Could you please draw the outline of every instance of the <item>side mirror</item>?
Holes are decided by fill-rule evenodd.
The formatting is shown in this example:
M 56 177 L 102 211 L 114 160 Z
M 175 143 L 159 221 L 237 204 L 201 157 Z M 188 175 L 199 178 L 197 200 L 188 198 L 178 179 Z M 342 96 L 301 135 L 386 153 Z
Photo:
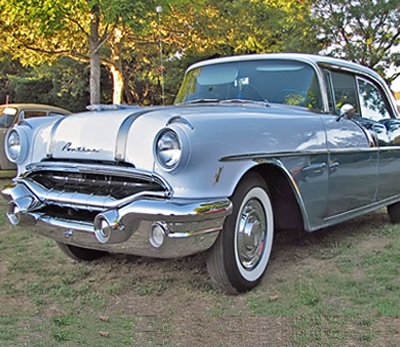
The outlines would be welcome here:
M 343 105 L 342 106 L 340 109 L 340 113 L 336 121 L 338 121 L 344 117 L 347 119 L 351 119 L 354 117 L 355 113 L 355 109 L 353 105 L 348 103 L 347 103 Z

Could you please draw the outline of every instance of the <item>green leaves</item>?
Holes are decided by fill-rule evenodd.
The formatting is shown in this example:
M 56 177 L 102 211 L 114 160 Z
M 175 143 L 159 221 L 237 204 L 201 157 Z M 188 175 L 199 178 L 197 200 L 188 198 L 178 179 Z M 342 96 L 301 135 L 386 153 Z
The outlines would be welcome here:
M 164 58 L 164 76 L 168 89 L 171 102 L 188 64 L 205 58 L 235 54 L 294 51 L 315 52 L 319 51 L 319 42 L 316 38 L 315 26 L 310 11 L 309 0 L 234 0 L 208 1 L 174 0 L 0 0 L 1 17 L 0 22 L 0 42 L 2 49 L 24 65 L 36 66 L 43 63 L 52 62 L 66 56 L 82 62 L 89 62 L 91 49 L 100 55 L 100 61 L 112 73 L 124 77 L 124 100 L 113 100 L 130 102 L 155 103 L 159 102 L 161 75 L 159 52 L 159 43 L 161 38 Z M 91 30 L 94 15 L 99 24 L 94 34 Z M 156 6 L 162 6 L 163 10 L 160 14 L 156 13 Z M 95 42 L 90 49 L 90 42 Z
M 392 65 L 399 66 L 400 62 L 398 53 L 394 53 L 394 48 L 400 44 L 400 17 L 399 4 L 398 0 L 385 0 L 381 1 L 375 0 L 355 0 L 351 1 L 341 0 L 314 0 L 313 10 L 316 16 L 320 21 L 321 29 L 321 34 L 328 52 L 335 56 L 340 56 L 365 65 L 376 70 L 382 74 Z M 387 76 L 387 78 L 390 82 L 395 76 Z

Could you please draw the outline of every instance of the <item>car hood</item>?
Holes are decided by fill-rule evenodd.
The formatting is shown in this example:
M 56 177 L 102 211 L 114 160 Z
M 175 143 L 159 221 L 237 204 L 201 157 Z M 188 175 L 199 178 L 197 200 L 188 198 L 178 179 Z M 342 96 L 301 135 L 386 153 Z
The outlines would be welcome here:
M 153 141 L 157 131 L 165 125 L 165 117 L 159 116 L 153 119 L 151 127 L 145 130 L 135 131 L 134 123 L 141 117 L 148 113 L 157 112 L 158 108 L 127 107 L 116 110 L 85 112 L 71 115 L 71 116 L 61 119 L 54 123 L 51 128 L 43 131 L 43 137 L 47 139 L 47 155 L 54 159 L 83 160 L 110 162 L 119 161 L 126 161 L 127 143 L 129 138 L 135 138 L 137 152 L 143 150 L 143 145 L 148 148 L 148 143 Z
M 42 132 L 37 138 L 36 148 L 40 149 L 33 160 L 40 161 L 45 157 L 62 160 L 74 160 L 104 162 L 123 162 L 132 164 L 139 169 L 153 170 L 154 166 L 153 146 L 155 138 L 160 130 L 169 125 L 176 124 L 185 128 L 191 133 L 195 133 L 195 128 L 203 133 L 210 133 L 209 129 L 214 128 L 214 136 L 218 133 L 223 133 L 235 123 L 239 128 L 245 123 L 249 123 L 249 126 L 254 127 L 254 121 L 270 118 L 278 118 L 290 116 L 298 117 L 295 113 L 306 114 L 315 118 L 315 114 L 299 109 L 291 109 L 279 107 L 272 107 L 258 106 L 254 107 L 242 106 L 196 105 L 192 106 L 142 107 L 122 107 L 117 110 L 85 112 L 60 119 Z M 45 148 L 47 153 L 43 153 Z

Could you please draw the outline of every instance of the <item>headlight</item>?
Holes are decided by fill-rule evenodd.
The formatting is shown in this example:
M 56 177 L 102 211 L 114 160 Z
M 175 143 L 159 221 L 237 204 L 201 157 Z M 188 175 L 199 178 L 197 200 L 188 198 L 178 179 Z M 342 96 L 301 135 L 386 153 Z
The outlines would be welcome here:
M 188 164 L 191 152 L 191 147 L 188 135 L 180 128 L 178 127 L 174 129 L 166 128 L 160 131 L 156 137 L 154 145 L 154 152 L 157 161 L 162 168 L 167 171 L 174 171 L 174 173 L 180 172 Z
M 168 129 L 160 133 L 156 142 L 156 154 L 158 161 L 162 167 L 168 170 L 174 169 L 179 164 L 181 157 L 182 150 L 180 141 L 178 135 L 173 131 Z
M 28 142 L 26 133 L 24 131 L 15 129 L 11 129 L 7 134 L 5 141 L 5 150 L 7 157 L 11 162 L 16 163 L 21 163 L 25 160 L 28 149 Z
M 14 162 L 19 158 L 21 151 L 21 140 L 19 135 L 16 131 L 12 131 L 8 137 L 8 139 L 7 143 L 9 159 Z

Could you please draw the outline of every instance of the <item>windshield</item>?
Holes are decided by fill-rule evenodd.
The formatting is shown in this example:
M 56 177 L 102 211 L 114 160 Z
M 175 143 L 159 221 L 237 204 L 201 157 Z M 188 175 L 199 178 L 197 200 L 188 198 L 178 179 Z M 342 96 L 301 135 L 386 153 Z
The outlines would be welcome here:
M 12 107 L 0 107 L 0 127 L 3 128 L 7 128 L 11 126 L 13 122 L 14 118 L 17 113 L 17 109 Z
M 210 65 L 191 70 L 186 75 L 174 104 L 182 104 L 204 102 L 219 102 L 225 100 L 248 100 L 301 106 L 316 109 L 321 109 L 322 103 L 316 76 L 314 69 L 307 64 L 295 61 L 271 60 L 258 60 L 254 61 L 242 61 Z

